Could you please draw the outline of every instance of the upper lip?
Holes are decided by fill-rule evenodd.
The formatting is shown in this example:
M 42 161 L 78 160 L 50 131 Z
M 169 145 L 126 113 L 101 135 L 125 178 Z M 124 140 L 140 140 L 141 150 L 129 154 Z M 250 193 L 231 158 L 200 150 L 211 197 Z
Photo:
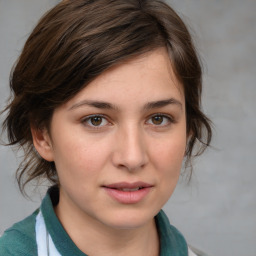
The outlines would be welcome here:
M 137 182 L 133 182 L 131 183 L 127 182 L 111 183 L 113 184 L 104 185 L 103 187 L 115 189 L 122 189 L 127 188 L 127 189 L 144 188 L 151 187 L 154 185 L 140 181 Z

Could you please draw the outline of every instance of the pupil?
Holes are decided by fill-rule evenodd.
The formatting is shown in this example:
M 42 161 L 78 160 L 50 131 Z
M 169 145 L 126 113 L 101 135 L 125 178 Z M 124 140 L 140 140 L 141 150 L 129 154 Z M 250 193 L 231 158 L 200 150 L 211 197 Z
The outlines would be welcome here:
M 161 124 L 163 121 L 163 117 L 161 116 L 157 116 L 153 117 L 153 123 L 157 125 Z
M 91 119 L 91 123 L 95 126 L 99 126 L 102 122 L 102 117 L 92 117 Z

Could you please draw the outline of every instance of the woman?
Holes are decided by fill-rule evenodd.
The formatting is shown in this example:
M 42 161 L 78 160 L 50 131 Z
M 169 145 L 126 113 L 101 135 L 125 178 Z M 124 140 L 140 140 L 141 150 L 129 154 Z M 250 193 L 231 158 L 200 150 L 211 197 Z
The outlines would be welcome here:
M 39 209 L 30 216 L 7 230 L 0 240 L 0 255 L 133 255 L 193 255 L 181 233 L 171 225 L 161 209 L 173 192 L 178 180 L 183 160 L 188 164 L 191 159 L 196 140 L 199 144 L 194 154 L 199 154 L 209 145 L 211 138 L 210 120 L 200 110 L 201 88 L 201 68 L 188 30 L 178 15 L 167 5 L 161 1 L 149 0 L 142 1 L 134 0 L 73 0 L 60 3 L 46 14 L 39 22 L 31 34 L 13 71 L 11 79 L 12 100 L 5 110 L 9 112 L 3 126 L 7 131 L 10 145 L 21 145 L 26 154 L 17 172 L 17 179 L 22 192 L 27 183 L 38 178 L 46 178 L 54 184 L 48 191 Z

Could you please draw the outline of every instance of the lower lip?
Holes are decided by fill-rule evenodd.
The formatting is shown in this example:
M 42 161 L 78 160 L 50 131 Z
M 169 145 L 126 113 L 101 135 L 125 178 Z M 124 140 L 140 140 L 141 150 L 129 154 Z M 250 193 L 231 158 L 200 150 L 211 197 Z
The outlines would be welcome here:
M 152 188 L 153 187 L 148 187 L 144 188 L 134 191 L 124 191 L 116 189 L 105 187 L 104 186 L 105 191 L 110 195 L 110 197 L 114 199 L 120 203 L 125 204 L 134 204 L 138 203 L 144 199 L 148 194 Z

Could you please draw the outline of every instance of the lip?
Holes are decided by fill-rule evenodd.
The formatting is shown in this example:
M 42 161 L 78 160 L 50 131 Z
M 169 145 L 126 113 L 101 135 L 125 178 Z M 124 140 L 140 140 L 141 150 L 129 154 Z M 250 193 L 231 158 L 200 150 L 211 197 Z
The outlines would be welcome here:
M 125 182 L 115 183 L 102 186 L 109 196 L 120 203 L 125 204 L 135 204 L 141 202 L 149 193 L 152 189 L 153 185 L 143 182 L 140 181 L 132 183 Z

